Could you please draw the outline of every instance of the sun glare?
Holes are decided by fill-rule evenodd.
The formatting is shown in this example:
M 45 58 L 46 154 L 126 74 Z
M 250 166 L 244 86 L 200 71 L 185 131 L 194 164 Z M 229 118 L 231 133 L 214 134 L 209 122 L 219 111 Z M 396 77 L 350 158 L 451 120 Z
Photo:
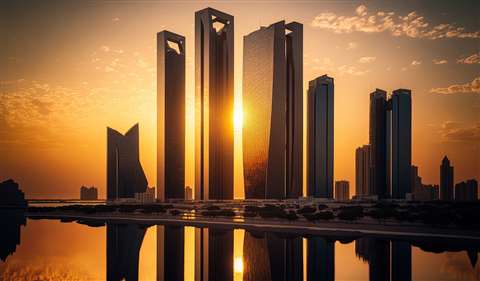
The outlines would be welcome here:
M 240 106 L 236 106 L 235 108 L 234 115 L 234 127 L 235 131 L 239 131 L 242 130 L 243 126 L 243 120 L 244 116 L 243 115 L 243 111 L 241 107 Z

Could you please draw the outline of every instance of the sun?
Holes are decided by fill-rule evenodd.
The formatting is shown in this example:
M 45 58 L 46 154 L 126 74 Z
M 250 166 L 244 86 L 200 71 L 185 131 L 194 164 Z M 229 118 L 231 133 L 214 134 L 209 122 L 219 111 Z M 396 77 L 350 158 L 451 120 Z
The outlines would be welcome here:
M 243 261 L 241 257 L 235 257 L 234 262 L 234 272 L 237 273 L 242 273 L 243 271 Z
M 240 106 L 236 106 L 234 112 L 234 130 L 237 132 L 243 129 L 243 120 L 244 119 L 243 112 L 242 108 Z

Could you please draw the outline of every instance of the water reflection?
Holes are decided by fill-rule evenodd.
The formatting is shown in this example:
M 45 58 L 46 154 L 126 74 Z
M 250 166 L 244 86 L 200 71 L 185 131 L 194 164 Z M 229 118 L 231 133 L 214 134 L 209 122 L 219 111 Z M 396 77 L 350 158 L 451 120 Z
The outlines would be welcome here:
M 0 223 L 0 259 L 4 262 L 6 261 L 7 257 L 15 252 L 16 248 L 20 243 L 20 230 L 22 225 L 26 227 L 26 220 L 23 210 L 1 210 L 0 213 L 1 218 Z
M 64 279 L 87 280 L 154 280 L 173 280 L 367 280 L 480 280 L 480 266 L 478 260 L 479 240 L 450 239 L 377 236 L 373 235 L 344 238 L 330 234 L 322 236 L 303 236 L 254 230 L 237 231 L 230 228 L 197 228 L 172 225 L 149 227 L 142 225 L 107 222 L 105 227 L 91 227 L 75 223 L 63 223 L 51 220 L 28 220 L 28 227 L 20 227 L 26 223 L 22 215 L 2 214 L 2 234 L 0 272 L 0 280 L 53 280 Z

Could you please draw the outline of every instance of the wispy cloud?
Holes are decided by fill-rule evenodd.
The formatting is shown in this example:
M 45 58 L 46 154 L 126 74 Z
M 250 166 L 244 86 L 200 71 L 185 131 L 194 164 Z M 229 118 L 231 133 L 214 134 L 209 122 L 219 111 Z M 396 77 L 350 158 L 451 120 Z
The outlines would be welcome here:
M 480 94 L 480 76 L 475 78 L 470 82 L 469 82 L 462 84 L 454 84 L 447 87 L 432 88 L 430 91 L 431 93 L 446 94 L 470 93 Z
M 444 59 L 433 59 L 432 62 L 437 65 L 446 64 L 448 63 L 448 61 Z
M 375 61 L 376 59 L 376 57 L 370 56 L 368 57 L 362 57 L 357 61 L 360 63 L 370 63 Z
M 422 64 L 422 61 L 414 60 L 413 60 L 410 65 L 413 66 L 417 66 Z
M 471 55 L 467 57 L 461 58 L 457 60 L 457 63 L 464 64 L 480 64 L 480 53 L 476 53 L 476 54 Z
M 366 70 L 361 70 L 354 66 L 343 65 L 338 67 L 338 71 L 339 71 L 341 75 L 350 74 L 348 75 L 360 76 L 364 75 L 370 71 Z
M 397 15 L 393 12 L 379 11 L 370 13 L 365 5 L 361 5 L 356 8 L 354 15 L 348 16 L 340 15 L 330 12 L 325 12 L 320 14 L 315 17 L 311 24 L 314 27 L 330 30 L 338 34 L 355 32 L 376 33 L 388 32 L 393 36 L 399 37 L 404 36 L 412 38 L 424 38 L 433 40 L 444 38 L 480 38 L 480 31 L 466 31 L 464 27 L 460 27 L 449 23 L 444 23 L 435 25 L 429 22 L 415 11 L 411 12 L 405 16 Z
M 355 42 L 349 42 L 347 45 L 346 50 L 352 50 L 357 48 L 358 46 L 359 45 Z
M 478 122 L 472 126 L 465 125 L 457 122 L 449 121 L 445 121 L 441 126 L 440 131 L 439 131 L 443 139 L 447 141 L 466 142 L 474 142 L 476 143 L 480 141 L 480 122 Z

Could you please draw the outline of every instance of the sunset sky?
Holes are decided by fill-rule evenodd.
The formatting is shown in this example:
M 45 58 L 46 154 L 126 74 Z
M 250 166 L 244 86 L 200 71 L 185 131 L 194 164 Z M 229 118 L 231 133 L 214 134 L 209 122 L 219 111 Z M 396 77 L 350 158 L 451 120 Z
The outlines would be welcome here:
M 186 184 L 193 187 L 194 49 L 194 12 L 209 6 L 233 15 L 235 19 L 235 91 L 236 109 L 241 111 L 243 36 L 259 28 L 281 20 L 301 22 L 304 26 L 304 93 L 308 81 L 326 73 L 335 79 L 335 180 L 344 179 L 351 181 L 350 194 L 354 195 L 354 166 L 355 148 L 368 143 L 369 93 L 378 87 L 390 92 L 398 88 L 412 89 L 413 109 L 413 164 L 418 166 L 424 183 L 438 184 L 440 159 L 447 154 L 455 168 L 455 182 L 471 178 L 480 179 L 480 1 L 404 1 L 398 2 L 314 1 L 260 1 L 204 2 L 178 1 L 1 1 L 0 7 L 0 180 L 14 178 L 29 198 L 78 198 L 80 185 L 94 185 L 99 187 L 99 196 L 104 199 L 106 188 L 106 126 L 124 133 L 136 123 L 140 124 L 140 159 L 151 187 L 156 184 L 156 33 L 166 29 L 186 36 L 186 78 L 187 133 Z M 235 197 L 241 197 L 243 193 L 241 146 L 241 128 L 236 128 Z

